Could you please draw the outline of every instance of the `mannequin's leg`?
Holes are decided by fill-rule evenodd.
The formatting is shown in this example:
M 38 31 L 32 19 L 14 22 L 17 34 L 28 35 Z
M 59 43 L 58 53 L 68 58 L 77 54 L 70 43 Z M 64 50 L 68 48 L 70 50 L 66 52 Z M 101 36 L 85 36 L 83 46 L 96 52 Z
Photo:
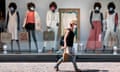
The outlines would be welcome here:
M 11 40 L 11 52 L 13 52 L 13 40 Z
M 19 52 L 21 52 L 20 45 L 20 44 L 19 40 L 16 40 L 18 47 Z
M 31 34 L 30 30 L 28 30 L 29 42 L 29 52 L 31 52 Z
M 37 47 L 37 53 L 38 51 L 38 44 L 37 43 L 35 31 L 32 31 L 32 36 L 35 43 L 36 49 Z
M 57 50 L 57 38 L 58 34 L 57 36 L 58 32 L 58 29 L 56 28 L 54 28 L 54 50 Z
M 45 52 L 47 45 L 47 41 L 44 41 L 44 45 L 42 51 L 43 52 Z
M 103 51 L 108 47 L 109 41 L 110 37 L 109 39 L 110 35 L 110 31 L 107 30 L 105 34 L 104 41 Z

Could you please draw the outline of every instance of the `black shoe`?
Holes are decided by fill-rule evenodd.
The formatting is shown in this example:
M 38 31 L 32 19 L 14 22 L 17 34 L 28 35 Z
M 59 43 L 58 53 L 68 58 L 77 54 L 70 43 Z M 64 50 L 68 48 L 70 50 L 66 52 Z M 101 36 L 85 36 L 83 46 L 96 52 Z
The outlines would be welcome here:
M 55 66 L 55 68 L 54 66 L 55 71 L 59 71 L 59 68 Z
M 78 69 L 76 70 L 74 71 L 76 72 L 83 72 L 79 69 Z

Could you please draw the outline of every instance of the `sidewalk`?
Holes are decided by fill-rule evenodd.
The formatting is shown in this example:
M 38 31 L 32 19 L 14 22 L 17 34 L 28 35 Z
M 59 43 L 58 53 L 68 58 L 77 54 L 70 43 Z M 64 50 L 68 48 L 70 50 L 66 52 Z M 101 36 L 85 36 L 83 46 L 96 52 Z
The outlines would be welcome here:
M 35 63 L 0 63 L 0 72 L 55 72 L 53 68 L 55 64 L 56 63 L 52 63 L 48 62 L 50 63 L 44 63 L 46 62 L 43 63 L 37 62 Z M 118 63 L 111 63 L 113 62 L 109 63 L 111 62 L 108 63 L 104 62 L 106 63 L 102 62 L 98 63 L 88 62 L 83 63 L 85 62 L 82 63 L 80 62 L 76 63 L 78 64 L 78 66 L 82 71 L 83 72 L 120 72 L 120 63 L 116 62 Z M 60 66 L 60 70 L 62 70 L 58 72 L 74 72 L 74 67 L 73 69 L 72 63 L 68 62 L 64 63 L 63 62 Z

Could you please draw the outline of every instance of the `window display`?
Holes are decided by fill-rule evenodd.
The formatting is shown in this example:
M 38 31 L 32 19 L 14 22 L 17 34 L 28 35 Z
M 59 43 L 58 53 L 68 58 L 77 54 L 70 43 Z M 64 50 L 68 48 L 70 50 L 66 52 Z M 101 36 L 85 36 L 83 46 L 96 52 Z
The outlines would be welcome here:
M 113 55 L 118 55 L 120 52 L 119 48 L 120 46 L 120 36 L 119 13 L 120 13 L 119 9 L 119 5 L 116 1 L 112 1 L 114 2 L 99 0 L 101 1 L 95 1 L 95 2 L 91 0 L 89 1 L 82 2 L 82 0 L 78 1 L 81 4 L 77 4 L 75 0 L 75 5 L 73 4 L 70 5 L 65 3 L 69 1 L 63 1 L 62 3 L 58 1 L 51 1 L 53 0 L 48 1 L 44 1 L 36 0 L 37 1 L 31 0 L 21 0 L 23 1 L 15 0 L 8 0 L 10 1 L 6 1 L 6 8 L 4 7 L 6 10 L 6 18 L 4 21 L 4 25 L 6 26 L 1 26 L 2 24 L 1 22 L 0 25 L 1 31 L 0 36 L 0 42 L 2 45 L 2 50 L 6 50 L 5 51 L 4 53 L 13 54 L 28 54 L 49 55 L 63 55 L 61 54 L 65 52 L 62 48 L 65 44 L 64 40 L 65 34 L 69 27 L 70 27 L 70 23 L 74 23 L 73 32 L 74 34 L 73 43 L 72 47 L 74 51 L 75 55 L 89 55 L 94 54 L 92 55 L 101 54 L 106 55 L 108 54 Z M 72 43 L 71 39 L 70 37 L 70 41 L 68 44 Z M 1 7 L 0 9 L 0 17 L 1 15 Z M 2 15 L 3 17 L 3 13 L 2 11 Z M 0 19 L 1 21 L 1 16 Z

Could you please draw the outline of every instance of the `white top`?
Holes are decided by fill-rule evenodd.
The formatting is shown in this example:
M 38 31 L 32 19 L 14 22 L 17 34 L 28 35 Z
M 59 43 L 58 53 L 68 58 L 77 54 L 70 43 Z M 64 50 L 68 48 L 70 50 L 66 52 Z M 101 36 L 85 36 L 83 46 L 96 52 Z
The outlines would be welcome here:
M 12 15 L 10 11 L 9 13 L 9 17 L 8 24 L 8 32 L 12 34 L 12 40 L 17 40 L 18 39 L 18 35 L 17 26 L 18 25 L 17 22 L 17 12 L 16 12 L 13 14 Z
M 102 14 L 98 13 L 93 12 L 92 21 L 101 21 L 101 15 Z
M 49 10 L 47 13 L 46 19 L 46 23 L 48 27 L 55 28 L 57 27 L 57 23 L 59 23 L 59 13 L 58 12 L 54 12 L 53 14 L 53 12 Z
M 107 22 L 107 29 L 110 30 L 114 31 L 115 19 L 115 14 L 117 13 L 111 14 L 107 13 L 106 24 Z

